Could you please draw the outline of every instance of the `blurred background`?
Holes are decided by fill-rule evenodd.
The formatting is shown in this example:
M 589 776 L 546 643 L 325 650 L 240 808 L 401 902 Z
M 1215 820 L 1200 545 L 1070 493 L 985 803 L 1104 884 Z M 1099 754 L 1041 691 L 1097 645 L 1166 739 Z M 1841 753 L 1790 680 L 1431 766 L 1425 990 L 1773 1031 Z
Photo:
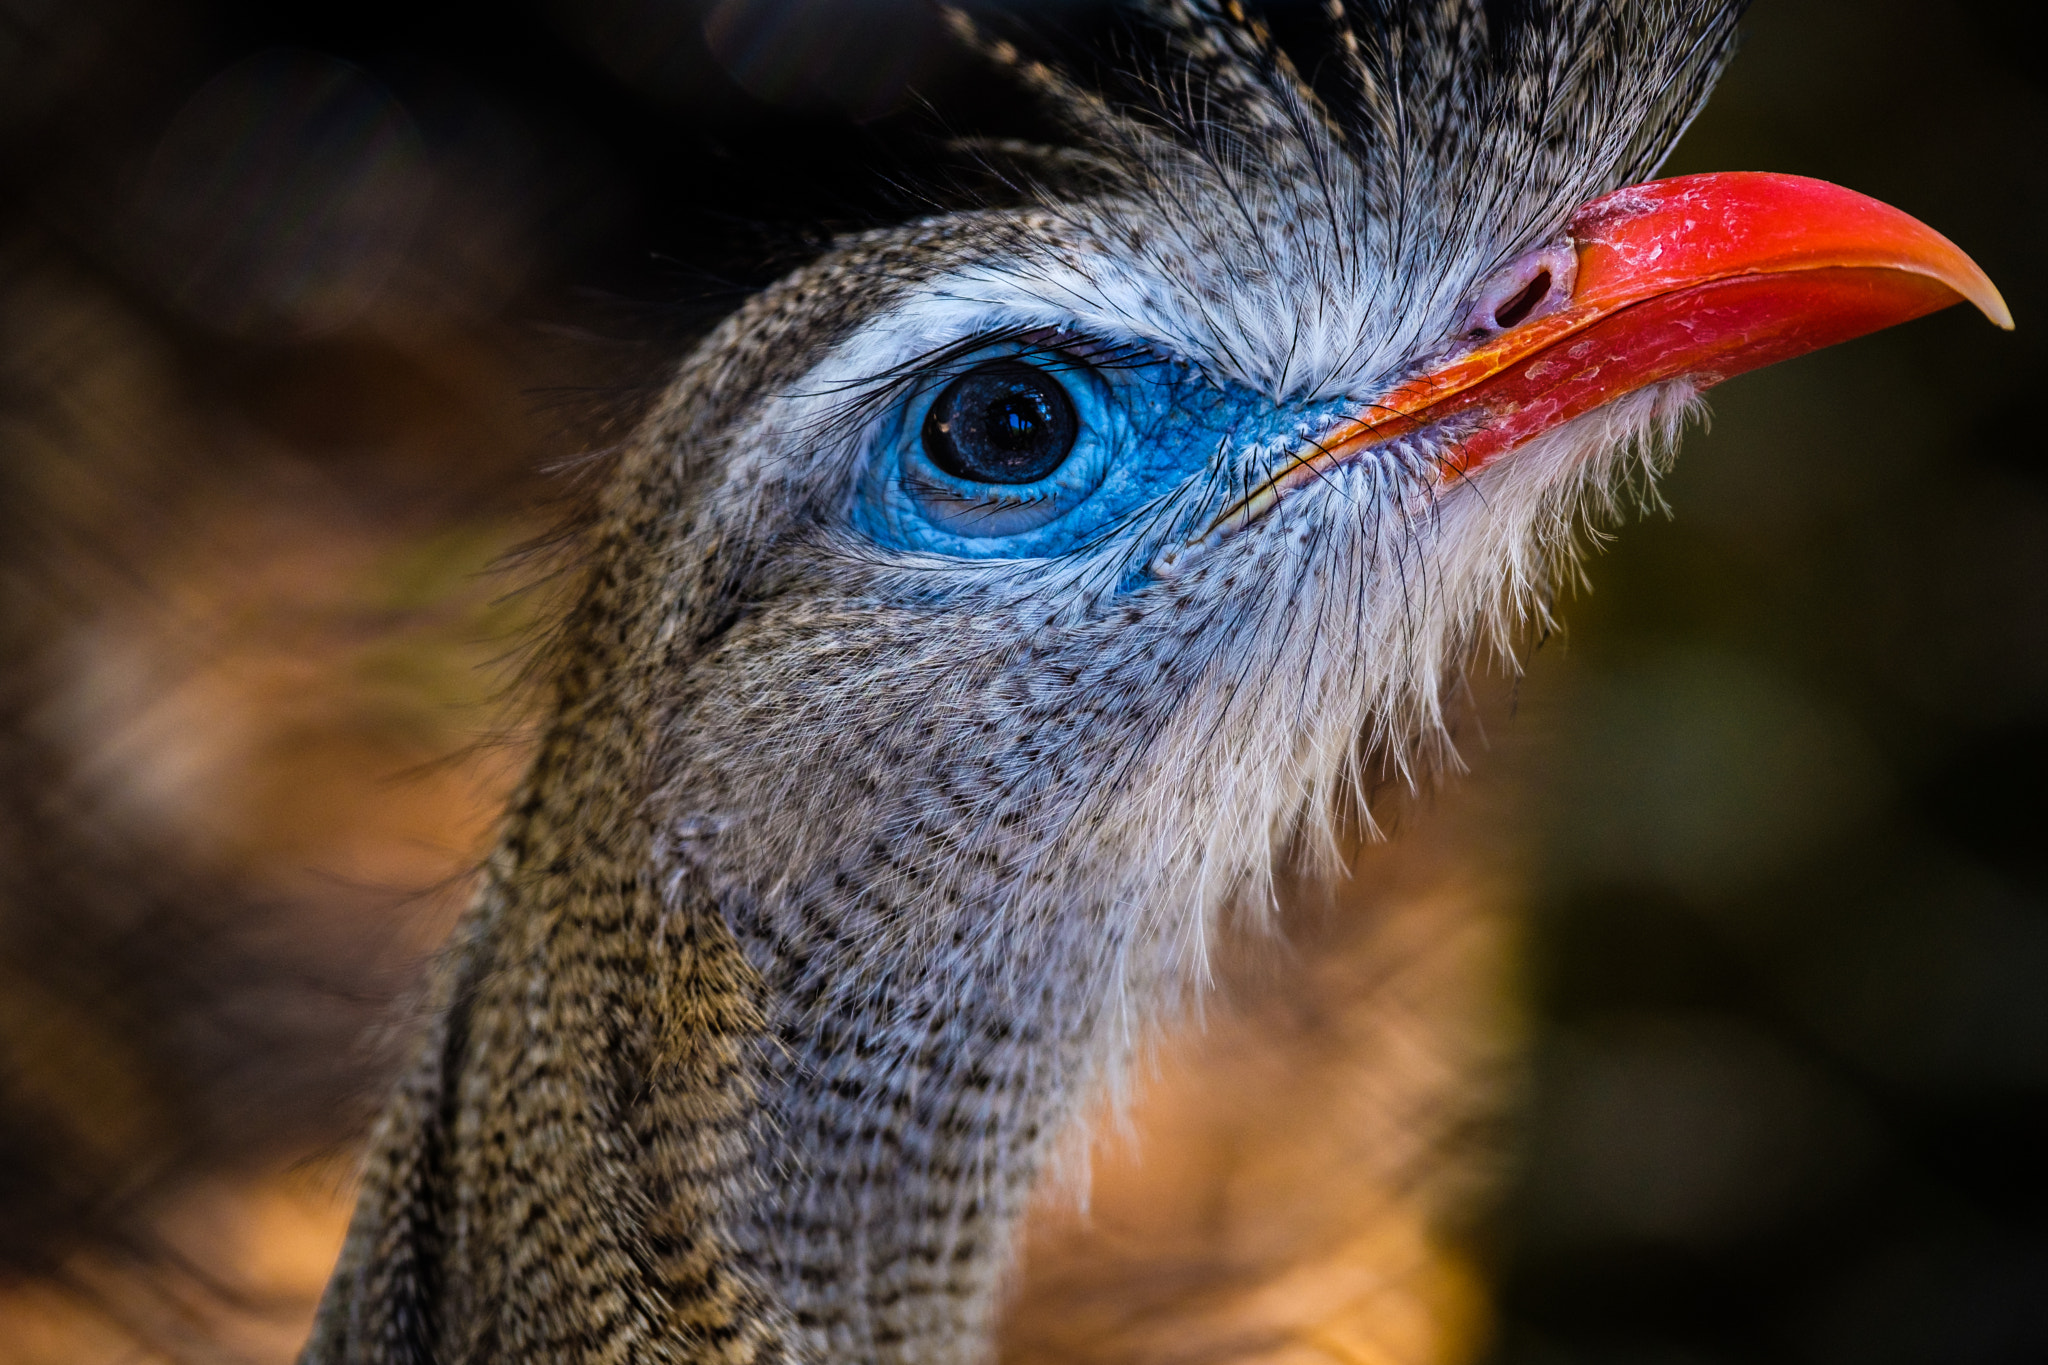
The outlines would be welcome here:
M 392 1060 L 399 1005 L 452 918 L 524 747 L 517 642 L 549 608 L 546 575 L 515 552 L 559 521 L 691 335 L 838 230 L 903 217 L 964 190 L 942 152 L 949 137 L 1042 133 L 1024 102 L 953 48 L 918 0 L 523 0 L 510 4 L 0 0 L 0 1362 L 288 1360 L 341 1235 L 352 1147 Z M 1931 222 L 1977 256 L 2021 322 L 2011 337 L 1958 310 L 1734 382 L 1663 488 L 1671 508 L 1625 527 L 1519 678 L 1476 678 L 1459 781 L 1380 803 L 1394 837 L 1341 886 L 1297 888 L 1283 942 L 1245 934 L 1204 1031 L 1167 1041 L 1131 1116 L 1099 1143 L 1092 1210 L 1047 1202 L 1003 1347 L 1011 1361 L 2032 1363 L 2048 1347 L 2048 470 L 2037 425 L 2048 300 L 2048 82 L 2019 1 L 1757 0 L 1743 53 L 1670 168 L 1801 171 L 1867 191 Z M 1029 6 L 1061 42 L 1101 36 L 1101 6 Z

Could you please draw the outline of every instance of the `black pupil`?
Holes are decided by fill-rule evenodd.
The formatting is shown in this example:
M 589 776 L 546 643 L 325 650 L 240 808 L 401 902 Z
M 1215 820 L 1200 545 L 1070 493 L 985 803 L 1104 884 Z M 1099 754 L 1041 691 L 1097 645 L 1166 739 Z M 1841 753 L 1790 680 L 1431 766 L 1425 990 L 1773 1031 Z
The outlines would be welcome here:
M 1078 423 L 1072 404 L 1062 384 L 1044 371 L 1025 362 L 1005 359 L 984 363 L 954 380 L 931 407 L 923 426 L 922 441 L 926 454 L 939 469 L 955 477 L 980 483 L 1023 484 L 1046 478 L 1062 464 L 1076 441 Z

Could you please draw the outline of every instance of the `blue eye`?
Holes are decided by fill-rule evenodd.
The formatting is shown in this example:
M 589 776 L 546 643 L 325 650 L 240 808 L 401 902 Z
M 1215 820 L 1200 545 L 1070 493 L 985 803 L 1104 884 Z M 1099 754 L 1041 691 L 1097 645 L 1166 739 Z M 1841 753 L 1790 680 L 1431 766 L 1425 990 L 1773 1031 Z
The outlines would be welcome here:
M 1128 442 L 1127 422 L 1102 372 L 1072 355 L 1027 343 L 1000 341 L 912 394 L 877 433 L 875 455 L 855 515 L 885 542 L 968 558 L 1022 557 L 1060 552 L 1068 541 L 1074 514 L 1101 488 L 1116 450 Z
M 925 454 L 939 470 L 963 480 L 993 484 L 1016 485 L 1039 482 L 1058 469 L 1073 448 L 1080 427 L 1073 404 L 1060 382 L 1048 372 L 1014 358 L 987 361 L 954 380 L 930 407 L 920 433 Z
M 1049 331 L 1045 334 L 961 344 L 893 387 L 864 435 L 848 516 L 854 528 L 885 548 L 967 560 L 1050 560 L 1089 553 L 1121 565 L 1103 579 L 1122 586 L 1140 582 L 1160 551 L 1186 545 L 1236 493 L 1248 489 L 1309 434 L 1357 408 L 1348 397 L 1286 404 L 1234 383 L 1219 383 L 1197 367 L 1142 346 Z

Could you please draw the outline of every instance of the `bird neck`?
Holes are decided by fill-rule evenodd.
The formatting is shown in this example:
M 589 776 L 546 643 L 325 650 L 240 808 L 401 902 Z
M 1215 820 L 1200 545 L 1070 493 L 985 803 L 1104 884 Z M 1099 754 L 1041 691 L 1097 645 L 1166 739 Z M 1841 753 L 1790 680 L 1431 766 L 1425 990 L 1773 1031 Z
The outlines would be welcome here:
M 862 841 L 759 892 L 752 861 L 702 868 L 743 951 L 763 982 L 767 1029 L 753 1149 L 757 1192 L 734 1222 L 736 1248 L 790 1313 L 798 1337 L 817 1358 L 883 1362 L 972 1361 L 985 1355 L 1018 1223 L 1051 1158 L 1123 1057 L 1122 1007 L 1164 971 L 1138 959 L 1122 917 L 1103 901 L 1063 896 L 1019 874 L 1001 896 L 962 896 L 903 870 L 942 865 L 937 851 L 900 838 L 885 849 Z
M 873 650 L 823 648 L 770 669 L 748 661 L 777 655 L 758 618 L 705 616 L 699 646 L 664 616 L 666 602 L 718 601 L 654 576 L 621 549 L 565 651 L 556 708 L 481 895 L 443 969 L 435 1021 L 373 1144 L 356 1221 L 304 1360 L 309 1365 L 476 1365 L 489 1360 L 699 1359 L 729 1365 L 800 1361 L 965 1365 L 984 1359 L 1018 1221 L 1052 1154 L 1122 1060 L 1136 1021 L 1158 1017 L 1229 873 L 1266 846 L 1266 828 L 1204 785 L 1257 793 L 1269 786 L 1215 775 L 1216 765 L 1157 773 L 1129 756 L 1198 751 L 1192 735 L 1149 736 L 1140 717 L 1073 705 L 1067 688 L 973 715 L 907 686 L 875 688 Z M 1189 859 L 1186 830 L 1238 832 L 1229 857 Z M 1106 657 L 1161 689 L 1175 676 L 1129 648 Z M 658 539 L 641 521 L 622 521 L 621 547 Z M 1121 673 L 1099 685 L 1112 698 L 1145 690 Z M 1136 816 L 1126 792 L 1158 794 Z

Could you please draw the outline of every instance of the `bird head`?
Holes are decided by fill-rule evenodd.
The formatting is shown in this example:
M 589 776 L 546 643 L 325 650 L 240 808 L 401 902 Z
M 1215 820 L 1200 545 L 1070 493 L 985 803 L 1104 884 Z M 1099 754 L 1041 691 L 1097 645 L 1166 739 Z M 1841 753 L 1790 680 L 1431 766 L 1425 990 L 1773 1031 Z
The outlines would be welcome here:
M 1541 616 L 1590 512 L 1657 468 L 1704 390 L 1741 372 L 1967 300 L 2009 326 L 1995 289 L 1963 253 L 1912 218 L 1849 191 L 1797 177 L 1732 173 L 1644 183 L 1697 109 L 1728 54 L 1740 5 L 1717 0 L 1396 5 L 1334 21 L 1340 74 L 1313 91 L 1256 23 L 1199 0 L 1156 4 L 1174 52 L 1137 98 L 1112 101 L 978 33 L 973 41 L 1052 102 L 1073 135 L 1013 205 L 949 214 L 845 241 L 732 316 L 687 365 L 616 492 L 614 572 L 654 585 L 639 630 L 663 643 L 669 827 L 730 895 L 874 949 L 868 990 L 892 963 L 963 959 L 1026 983 L 1051 942 L 1066 942 L 1123 986 L 1189 960 L 1221 905 L 1260 894 L 1277 849 L 1317 846 L 1375 762 L 1405 764 L 1442 745 L 1445 687 L 1480 649 Z

